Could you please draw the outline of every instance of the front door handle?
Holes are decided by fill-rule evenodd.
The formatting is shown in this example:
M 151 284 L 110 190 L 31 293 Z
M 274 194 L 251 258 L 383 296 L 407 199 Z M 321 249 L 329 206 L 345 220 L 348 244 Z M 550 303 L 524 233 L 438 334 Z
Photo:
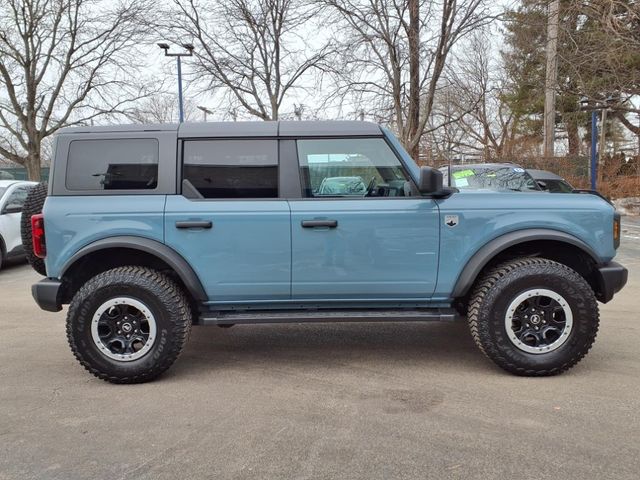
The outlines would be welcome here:
M 338 224 L 338 220 L 303 220 L 300 225 L 304 228 L 337 228 Z
M 176 228 L 181 229 L 186 229 L 197 228 L 208 229 L 212 228 L 212 221 L 177 221 L 175 224 Z

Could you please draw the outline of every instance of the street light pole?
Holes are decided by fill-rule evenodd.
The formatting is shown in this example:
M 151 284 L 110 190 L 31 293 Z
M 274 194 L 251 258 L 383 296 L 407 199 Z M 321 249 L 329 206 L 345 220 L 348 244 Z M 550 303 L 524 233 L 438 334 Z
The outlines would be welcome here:
M 178 86 L 178 91 L 179 113 L 179 122 L 182 123 L 184 122 L 184 117 L 183 96 L 182 83 L 181 60 L 181 56 L 177 56 L 177 64 Z
M 591 190 L 596 190 L 597 182 L 596 184 L 597 174 L 597 137 L 598 133 L 597 120 L 597 112 L 594 108 L 591 113 L 591 135 L 590 176 L 590 180 Z
M 197 106 L 197 108 L 203 112 L 203 118 L 204 122 L 207 122 L 207 115 L 209 114 L 213 114 L 214 112 L 204 106 Z
M 182 44 L 182 46 L 187 52 L 175 53 L 169 53 L 170 46 L 165 43 L 158 43 L 157 45 L 164 50 L 165 57 L 177 57 L 178 92 L 179 112 L 179 122 L 184 123 L 183 91 L 182 86 L 181 57 L 185 57 L 192 56 L 194 48 L 192 44 Z

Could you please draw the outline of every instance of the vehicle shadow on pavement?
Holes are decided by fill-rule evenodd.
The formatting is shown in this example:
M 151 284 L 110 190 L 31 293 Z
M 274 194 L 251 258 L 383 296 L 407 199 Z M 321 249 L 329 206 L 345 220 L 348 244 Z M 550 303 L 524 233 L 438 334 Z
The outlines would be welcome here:
M 249 368 L 257 364 L 262 368 L 326 368 L 332 365 L 338 367 L 366 362 L 373 369 L 394 364 L 434 368 L 458 369 L 467 373 L 471 371 L 486 372 L 492 370 L 499 372 L 479 351 L 471 338 L 465 320 L 451 323 L 425 322 L 316 324 L 238 325 L 231 328 L 207 327 L 194 327 L 190 341 L 181 357 L 165 376 L 178 376 L 222 368 Z
M 16 271 L 25 265 L 26 262 L 24 258 L 20 258 L 18 259 L 8 259 L 4 260 L 0 269 L 0 275 L 7 274 L 12 271 Z

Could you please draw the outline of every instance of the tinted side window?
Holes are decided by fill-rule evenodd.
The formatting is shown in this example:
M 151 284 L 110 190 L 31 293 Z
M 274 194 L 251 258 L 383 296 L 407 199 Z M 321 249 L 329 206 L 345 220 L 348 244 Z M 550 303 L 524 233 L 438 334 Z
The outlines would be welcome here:
M 31 187 L 26 187 L 18 187 L 12 192 L 7 201 L 5 205 L 18 206 L 23 206 L 29 191 Z
M 66 175 L 66 187 L 70 190 L 148 190 L 157 188 L 158 178 L 158 142 L 154 139 L 108 139 L 106 140 L 75 140 L 70 143 Z
M 187 180 L 206 198 L 278 198 L 278 160 L 276 140 L 193 140 L 184 142 L 183 180 Z
M 342 138 L 344 139 L 297 140 L 299 162 L 305 197 L 390 197 L 405 196 L 409 191 L 407 182 L 409 178 L 398 158 L 382 138 Z

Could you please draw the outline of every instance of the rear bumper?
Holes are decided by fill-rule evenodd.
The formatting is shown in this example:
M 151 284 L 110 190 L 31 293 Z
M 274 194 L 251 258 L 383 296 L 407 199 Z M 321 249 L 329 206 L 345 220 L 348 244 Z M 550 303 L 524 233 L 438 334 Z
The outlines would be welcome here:
M 610 262 L 598 268 L 597 275 L 599 287 L 597 295 L 598 300 L 605 304 L 612 299 L 615 293 L 619 292 L 624 287 L 627 282 L 628 276 L 628 270 L 624 267 L 616 262 Z
M 46 278 L 32 286 L 32 293 L 33 297 L 40 308 L 46 311 L 56 312 L 61 310 L 62 306 L 60 300 L 60 293 L 62 284 L 59 280 Z

